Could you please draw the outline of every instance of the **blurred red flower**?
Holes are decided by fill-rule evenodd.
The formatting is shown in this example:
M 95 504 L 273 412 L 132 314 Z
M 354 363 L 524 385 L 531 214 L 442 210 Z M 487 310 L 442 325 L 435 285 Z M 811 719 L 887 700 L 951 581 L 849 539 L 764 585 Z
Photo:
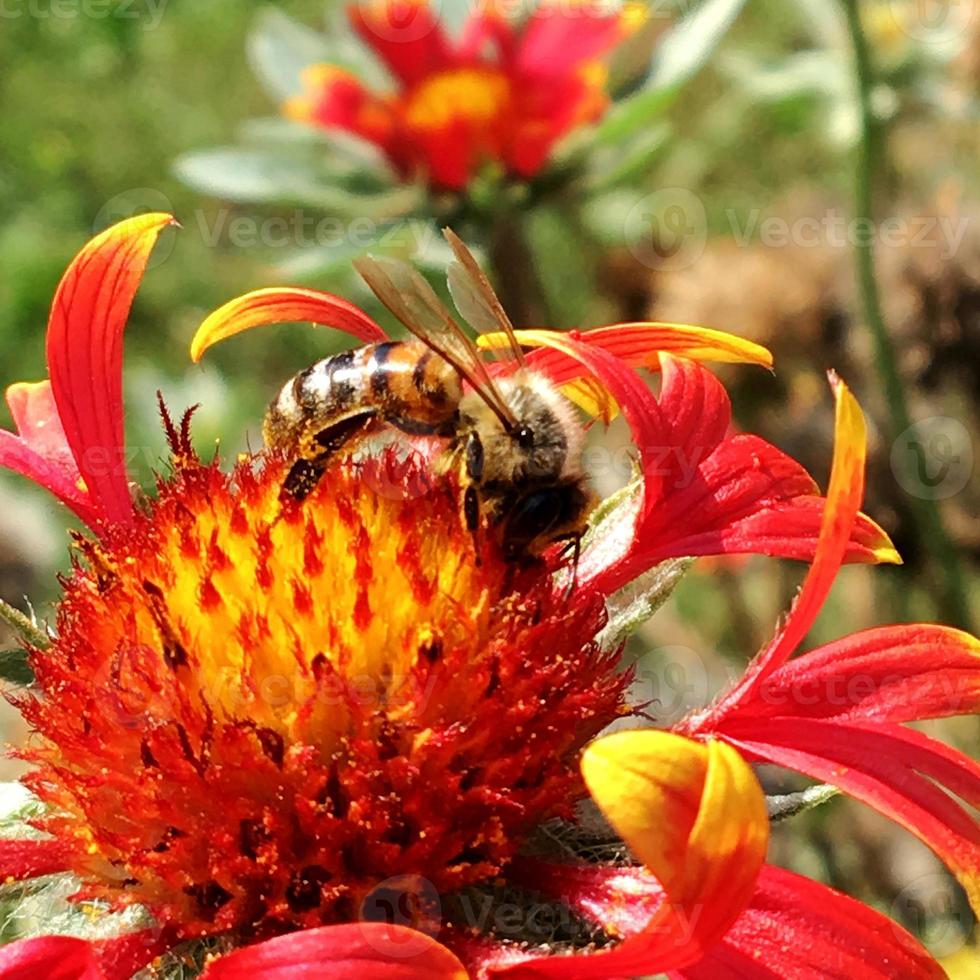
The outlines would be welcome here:
M 514 177 L 530 179 L 544 167 L 558 141 L 578 127 L 597 119 L 606 108 L 605 71 L 601 58 L 645 20 L 643 5 L 634 2 L 615 12 L 608 3 L 591 0 L 570 4 L 549 0 L 538 5 L 520 26 L 502 12 L 512 4 L 477 3 L 457 40 L 451 39 L 427 0 L 372 0 L 350 8 L 351 25 L 384 63 L 398 84 L 395 93 L 372 93 L 352 72 L 338 66 L 319 64 L 305 70 L 306 92 L 285 105 L 288 116 L 325 128 L 350 132 L 379 146 L 405 179 L 419 173 L 438 189 L 461 190 L 484 162 L 493 161 Z

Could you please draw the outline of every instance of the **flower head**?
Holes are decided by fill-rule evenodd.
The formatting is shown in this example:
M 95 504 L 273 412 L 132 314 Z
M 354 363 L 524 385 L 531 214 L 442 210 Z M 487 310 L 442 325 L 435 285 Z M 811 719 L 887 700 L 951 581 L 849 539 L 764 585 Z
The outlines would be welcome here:
M 229 474 L 197 462 L 185 446 L 157 501 L 130 525 L 79 545 L 83 560 L 66 586 L 53 647 L 32 659 L 42 697 L 26 699 L 20 709 L 44 743 L 24 755 L 37 765 L 25 782 L 55 810 L 41 825 L 71 851 L 66 864 L 86 885 L 86 896 L 147 906 L 182 936 L 229 931 L 254 935 L 345 920 L 385 878 L 421 873 L 442 893 L 497 875 L 530 828 L 547 818 L 565 815 L 580 793 L 577 750 L 622 712 L 627 675 L 616 671 L 616 657 L 581 639 L 596 635 L 603 613 L 601 596 L 585 592 L 566 602 L 538 575 L 523 583 L 492 551 L 478 557 L 449 488 L 435 485 L 410 498 L 377 492 L 378 480 L 354 467 L 334 468 L 302 507 L 284 513 L 278 496 L 286 468 L 272 460 L 256 472 L 246 463 Z M 379 474 L 396 487 L 419 475 L 397 471 Z
M 420 172 L 436 188 L 460 191 L 482 164 L 493 161 L 514 178 L 532 178 L 546 163 L 556 143 L 574 129 L 598 118 L 607 105 L 602 57 L 643 21 L 641 4 L 629 4 L 619 12 L 591 0 L 572 6 L 548 2 L 539 5 L 520 27 L 493 4 L 477 6 L 458 39 L 451 39 L 426 0 L 374 0 L 350 7 L 352 26 L 388 68 L 398 85 L 395 93 L 373 94 L 350 70 L 318 63 L 304 73 L 305 93 L 287 103 L 284 110 L 292 117 L 330 130 L 344 130 L 378 145 L 405 177 Z
M 164 928 L 144 940 L 128 935 L 89 949 L 32 939 L 0 961 L 0 974 L 24 957 L 43 964 L 60 950 L 87 976 L 128 976 L 163 947 L 186 938 L 220 934 L 240 943 L 292 932 L 214 962 L 214 976 L 328 961 L 349 972 L 364 960 L 407 969 L 406 976 L 497 973 L 558 968 L 523 964 L 532 954 L 475 936 L 451 915 L 440 939 L 414 939 L 408 963 L 399 927 L 363 923 L 380 897 L 419 880 L 448 903 L 463 890 L 521 881 L 534 828 L 548 820 L 568 820 L 590 791 L 649 870 L 631 878 L 648 919 L 635 941 L 596 914 L 610 941 L 627 936 L 610 954 L 574 958 L 578 976 L 607 976 L 611 962 L 632 973 L 679 968 L 706 956 L 758 894 L 767 830 L 761 788 L 729 742 L 650 732 L 585 747 L 605 727 L 628 711 L 618 645 L 598 642 L 610 597 L 666 558 L 752 550 L 805 558 L 825 552 L 831 525 L 835 561 L 891 559 L 889 539 L 851 503 L 846 522 L 796 463 L 759 438 L 729 434 L 730 408 L 722 387 L 696 359 L 768 361 L 756 346 L 703 328 L 640 324 L 565 335 L 539 330 L 520 334 L 529 366 L 588 409 L 624 413 L 637 441 L 642 477 L 612 518 L 595 519 L 571 583 L 555 550 L 524 567 L 505 561 L 493 535 L 472 536 L 461 515 L 458 479 L 418 457 L 371 451 L 363 459 L 338 456 L 305 501 L 282 498 L 288 459 L 275 452 L 245 455 L 230 472 L 198 460 L 190 444 L 188 415 L 178 427 L 163 412 L 174 459 L 153 500 L 133 499 L 124 470 L 120 369 L 124 322 L 154 239 L 171 218 L 154 214 L 122 223 L 89 243 L 68 270 L 56 296 L 49 336 L 50 385 L 14 389 L 18 435 L 3 434 L 0 460 L 51 488 L 91 526 L 80 536 L 50 646 L 31 653 L 38 686 L 19 701 L 38 738 L 23 754 L 36 765 L 25 781 L 47 808 L 35 824 L 46 836 L 0 841 L 0 862 L 10 879 L 70 870 L 80 882 L 75 898 L 141 906 Z M 309 290 L 278 289 L 241 296 L 208 318 L 194 342 L 195 357 L 217 340 L 264 323 L 301 319 L 333 324 L 367 341 L 385 337 L 381 327 L 343 299 Z M 635 806 L 621 791 L 620 762 L 637 786 Z M 541 882 L 564 889 L 566 871 L 540 873 Z M 708 907 L 693 932 L 680 919 Z M 655 395 L 637 368 L 660 374 Z

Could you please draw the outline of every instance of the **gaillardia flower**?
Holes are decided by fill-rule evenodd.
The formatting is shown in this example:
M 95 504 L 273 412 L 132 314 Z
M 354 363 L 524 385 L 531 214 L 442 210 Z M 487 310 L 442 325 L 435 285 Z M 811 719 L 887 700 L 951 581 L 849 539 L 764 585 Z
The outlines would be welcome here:
M 153 927 L 91 941 L 45 935 L 23 940 L 0 952 L 1 976 L 127 977 L 160 953 L 207 936 L 242 949 L 211 960 L 209 977 L 320 975 L 342 977 L 597 976 L 691 969 L 776 900 L 783 921 L 814 931 L 810 905 L 826 902 L 842 957 L 862 942 L 872 969 L 899 962 L 910 976 L 932 976 L 932 962 L 912 938 L 849 899 L 825 900 L 823 887 L 763 867 L 768 827 L 763 791 L 727 734 L 632 732 L 593 741 L 609 724 L 631 713 L 618 642 L 600 634 L 621 590 L 669 558 L 756 552 L 818 560 L 811 575 L 824 579 L 828 548 L 838 562 L 895 560 L 887 538 L 850 497 L 843 519 L 838 476 L 829 507 L 800 466 L 757 436 L 732 435 L 725 391 L 698 360 L 768 362 L 765 350 L 703 328 L 639 324 L 576 333 L 526 332 L 527 363 L 583 405 L 624 413 L 637 444 L 642 481 L 594 517 L 573 579 L 553 552 L 526 566 L 505 561 L 491 533 L 474 538 L 461 517 L 459 482 L 418 455 L 386 449 L 335 459 L 305 500 L 287 499 L 281 491 L 289 460 L 277 453 L 245 454 L 229 472 L 198 459 L 191 446 L 188 415 L 177 425 L 163 411 L 173 462 L 152 500 L 132 493 L 123 463 L 122 334 L 153 243 L 172 218 L 155 213 L 123 222 L 92 240 L 71 264 L 56 292 L 48 332 L 49 382 L 11 390 L 17 434 L 1 434 L 0 461 L 54 491 L 90 528 L 75 537 L 76 555 L 47 645 L 35 639 L 29 659 L 37 682 L 16 700 L 35 734 L 22 756 L 34 765 L 23 781 L 44 806 L 29 835 L 0 840 L 0 864 L 9 882 L 60 873 L 76 884 L 70 901 L 104 909 L 143 908 Z M 367 342 L 386 335 L 364 312 L 333 296 L 309 290 L 273 289 L 245 295 L 210 316 L 194 341 L 194 356 L 224 337 L 262 323 L 306 320 L 337 326 Z M 569 827 L 590 792 L 644 867 L 571 863 L 534 851 L 538 827 Z M 539 903 L 551 880 L 571 917 L 559 935 L 510 934 L 472 917 L 473 901 L 506 893 Z M 656 395 L 636 368 L 660 374 Z M 579 874 L 590 883 L 573 894 L 563 885 Z M 949 773 L 961 765 L 947 749 Z
M 350 8 L 351 25 L 378 56 L 398 83 L 396 92 L 372 93 L 351 71 L 335 65 L 318 64 L 305 69 L 305 93 L 285 104 L 287 115 L 323 128 L 351 133 L 378 146 L 404 178 L 418 174 L 438 189 L 461 190 L 481 165 L 493 161 L 512 177 L 528 180 L 544 167 L 556 143 L 576 128 L 599 118 L 608 103 L 602 57 L 645 19 L 642 5 L 634 2 L 615 12 L 609 4 L 588 0 L 572 5 L 545 0 L 518 26 L 494 3 L 476 4 L 458 39 L 450 39 L 427 0 L 367 0 Z

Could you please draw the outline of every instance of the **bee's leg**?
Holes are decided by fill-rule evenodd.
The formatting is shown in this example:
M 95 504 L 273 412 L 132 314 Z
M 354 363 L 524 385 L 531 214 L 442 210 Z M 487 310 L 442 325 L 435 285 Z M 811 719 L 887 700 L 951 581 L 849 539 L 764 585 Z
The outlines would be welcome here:
M 477 565 L 481 565 L 479 532 L 480 516 L 480 506 L 478 493 L 475 485 L 469 484 L 464 491 L 463 500 L 463 514 L 465 523 L 473 538 L 475 556 Z
M 555 539 L 555 543 L 565 541 L 566 545 L 559 554 L 559 559 L 563 559 L 571 552 L 571 565 L 572 569 L 571 576 L 565 595 L 566 600 L 570 598 L 577 585 L 577 575 L 579 562 L 581 555 L 582 532 L 576 531 Z
M 291 467 L 283 483 L 280 493 L 281 500 L 289 499 L 300 503 L 315 489 L 328 463 L 329 456 L 318 456 L 312 459 L 302 458 L 295 461 Z
M 280 494 L 281 499 L 289 499 L 299 502 L 303 501 L 316 487 L 332 456 L 346 444 L 361 434 L 374 417 L 374 412 L 364 412 L 341 420 L 329 427 L 322 430 L 315 435 L 307 452 L 293 463 L 284 481 Z
M 473 431 L 467 436 L 465 444 L 465 464 L 468 477 L 478 483 L 483 477 L 485 460 L 483 445 L 477 432 Z

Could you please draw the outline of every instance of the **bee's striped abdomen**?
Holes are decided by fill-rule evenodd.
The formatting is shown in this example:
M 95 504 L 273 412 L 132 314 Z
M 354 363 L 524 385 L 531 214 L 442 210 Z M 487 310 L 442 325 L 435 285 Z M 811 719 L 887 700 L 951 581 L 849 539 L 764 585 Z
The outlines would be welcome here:
M 301 451 L 311 438 L 352 415 L 372 415 L 412 432 L 434 432 L 454 418 L 461 393 L 461 384 L 456 370 L 421 343 L 389 341 L 348 351 L 320 361 L 298 374 L 285 385 L 268 410 L 263 429 L 266 445 L 291 451 Z

